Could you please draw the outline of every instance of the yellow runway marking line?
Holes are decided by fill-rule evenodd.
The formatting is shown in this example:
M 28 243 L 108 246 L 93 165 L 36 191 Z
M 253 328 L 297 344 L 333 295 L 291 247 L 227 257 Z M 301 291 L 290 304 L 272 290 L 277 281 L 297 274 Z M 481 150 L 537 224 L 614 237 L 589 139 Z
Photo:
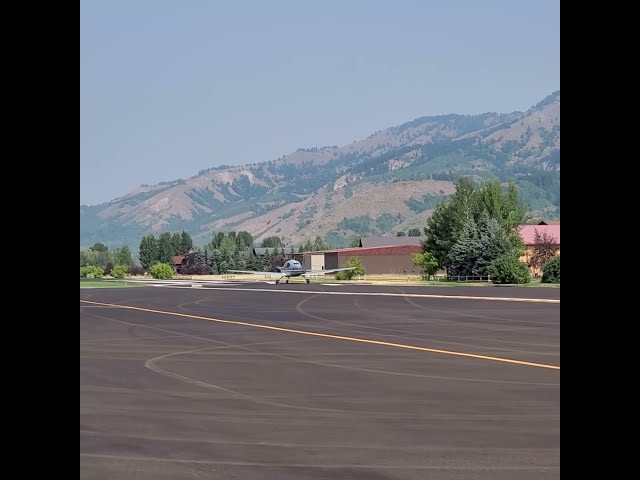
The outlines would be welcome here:
M 97 302 L 85 300 L 79 300 L 82 303 L 107 307 L 114 307 L 151 313 L 222 323 L 296 334 L 320 337 L 361 343 L 378 345 L 404 349 L 458 356 L 514 364 L 529 366 L 548 369 L 560 370 L 560 366 L 505 358 L 453 351 L 443 350 L 404 344 L 374 340 L 362 338 L 329 334 L 311 331 L 293 329 L 268 325 L 232 320 L 226 320 L 189 314 L 125 305 Z

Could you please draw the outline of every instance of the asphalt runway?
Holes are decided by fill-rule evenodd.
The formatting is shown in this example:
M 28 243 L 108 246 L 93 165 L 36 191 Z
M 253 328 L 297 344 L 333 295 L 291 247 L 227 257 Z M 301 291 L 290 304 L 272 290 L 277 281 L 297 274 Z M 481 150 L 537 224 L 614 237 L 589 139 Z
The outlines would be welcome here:
M 181 286 L 80 289 L 80 471 L 82 479 L 369 479 L 523 480 L 560 478 L 560 316 L 559 289 L 533 288 L 421 288 L 301 284 L 223 284 L 198 288 Z M 381 296 L 374 293 L 406 293 L 414 296 Z M 451 295 L 458 298 L 423 297 L 417 295 Z M 525 302 L 505 299 L 528 298 L 540 300 Z M 502 300 L 474 298 L 498 295 Z

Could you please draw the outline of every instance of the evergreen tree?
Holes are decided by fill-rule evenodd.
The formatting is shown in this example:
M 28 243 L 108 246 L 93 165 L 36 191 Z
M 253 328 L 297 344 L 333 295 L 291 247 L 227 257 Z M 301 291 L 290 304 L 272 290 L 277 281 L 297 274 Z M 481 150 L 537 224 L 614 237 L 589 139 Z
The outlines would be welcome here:
M 473 268 L 475 260 L 481 248 L 479 239 L 478 228 L 474 221 L 470 219 L 469 221 L 465 223 L 457 241 L 453 245 L 449 254 L 449 261 L 448 274 L 456 276 L 469 276 L 474 275 Z
M 246 265 L 246 257 L 243 255 L 238 252 L 240 251 L 236 251 L 233 255 L 232 257 L 232 261 L 230 267 L 232 269 L 241 269 L 243 270 L 247 268 Z
M 171 264 L 172 258 L 170 257 L 174 256 L 174 246 L 171 233 L 167 232 L 163 232 L 160 236 L 158 240 L 158 260 L 163 263 Z
M 209 265 L 214 273 L 219 274 L 221 273 L 220 268 L 220 264 L 222 260 L 222 255 L 219 249 L 215 249 L 210 252 L 209 251 L 207 264 Z
M 428 220 L 425 231 L 427 238 L 423 245 L 423 250 L 431 253 L 438 261 L 441 267 L 447 267 L 449 263 L 449 254 L 461 233 L 464 226 L 472 217 L 472 199 L 474 188 L 470 180 L 461 177 L 456 184 L 456 191 L 450 198 L 449 202 L 437 204 L 432 215 Z
M 425 230 L 427 238 L 423 243 L 423 250 L 431 253 L 438 261 L 440 266 L 447 268 L 451 267 L 456 271 L 462 268 L 459 263 L 462 245 L 472 242 L 474 237 L 473 228 L 469 226 L 470 222 L 484 227 L 485 234 L 497 239 L 494 233 L 489 234 L 487 229 L 496 229 L 494 222 L 490 228 L 487 219 L 492 219 L 497 223 L 497 227 L 509 241 L 514 251 L 521 247 L 521 240 L 515 228 L 525 221 L 526 215 L 525 207 L 519 201 L 517 188 L 511 183 L 505 192 L 499 182 L 491 180 L 484 183 L 481 187 L 477 188 L 467 178 L 460 178 L 456 185 L 456 191 L 448 202 L 438 204 L 428 221 Z M 453 267 L 453 257 L 458 263 Z
M 266 237 L 262 242 L 262 247 L 269 248 L 275 247 L 282 246 L 282 240 L 277 236 L 269 236 L 271 237 Z
M 254 241 L 253 237 L 249 232 L 245 231 L 241 231 L 237 233 L 236 240 L 237 245 L 239 250 L 245 250 L 252 247 Z
M 110 258 L 111 262 L 115 265 L 124 265 L 128 267 L 133 265 L 133 259 L 132 254 L 128 246 L 125 245 L 121 247 L 114 250 L 110 253 Z
M 89 248 L 92 250 L 96 252 L 106 252 L 108 251 L 108 247 L 102 243 L 98 242 L 96 242 Z
M 193 249 L 193 241 L 190 235 L 186 231 L 182 231 L 181 236 L 180 245 L 180 249 L 181 253 L 187 253 Z
M 183 251 L 182 248 L 182 241 L 181 236 L 180 234 L 176 232 L 177 233 L 173 233 L 171 237 L 172 255 L 181 255 L 185 253 L 188 253 L 188 251 Z
M 153 264 L 158 262 L 159 260 L 158 243 L 153 234 L 142 237 L 139 248 L 139 255 L 140 263 L 142 267 L 148 270 Z
M 471 219 L 464 225 L 458 241 L 453 246 L 449 258 L 449 274 L 456 276 L 487 276 L 491 264 L 498 258 L 506 254 L 516 256 L 521 252 L 514 245 L 510 237 L 500 225 L 497 219 L 491 218 L 485 212 L 478 222 Z
M 324 241 L 319 235 L 317 235 L 314 240 L 313 246 L 313 250 L 316 251 L 327 250 L 328 246 Z

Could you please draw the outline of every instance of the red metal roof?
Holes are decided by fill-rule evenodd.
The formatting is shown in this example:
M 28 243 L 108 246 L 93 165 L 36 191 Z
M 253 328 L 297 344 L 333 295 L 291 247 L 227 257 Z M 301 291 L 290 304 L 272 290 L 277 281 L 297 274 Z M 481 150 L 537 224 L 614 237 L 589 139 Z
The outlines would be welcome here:
M 541 234 L 546 231 L 548 235 L 552 235 L 556 240 L 556 244 L 560 244 L 560 224 L 552 224 L 548 225 L 524 225 L 520 226 L 519 231 L 520 235 L 524 241 L 525 245 L 535 245 L 535 234 L 536 230 L 539 234 Z

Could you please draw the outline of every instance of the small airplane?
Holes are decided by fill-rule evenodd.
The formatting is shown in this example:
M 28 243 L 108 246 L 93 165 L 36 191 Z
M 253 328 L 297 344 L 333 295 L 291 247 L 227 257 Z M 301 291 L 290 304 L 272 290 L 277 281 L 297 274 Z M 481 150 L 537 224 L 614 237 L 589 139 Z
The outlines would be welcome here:
M 311 282 L 308 276 L 316 276 L 343 271 L 352 270 L 356 267 L 350 267 L 322 270 L 306 270 L 299 261 L 293 260 L 286 260 L 283 266 L 275 267 L 279 272 L 264 272 L 256 271 L 234 270 L 228 270 L 229 272 L 238 273 L 244 273 L 258 275 L 272 275 L 280 273 L 282 276 L 274 281 L 278 285 L 282 279 L 285 279 L 285 283 L 289 283 L 289 278 L 294 277 L 301 277 L 305 279 L 307 284 Z

